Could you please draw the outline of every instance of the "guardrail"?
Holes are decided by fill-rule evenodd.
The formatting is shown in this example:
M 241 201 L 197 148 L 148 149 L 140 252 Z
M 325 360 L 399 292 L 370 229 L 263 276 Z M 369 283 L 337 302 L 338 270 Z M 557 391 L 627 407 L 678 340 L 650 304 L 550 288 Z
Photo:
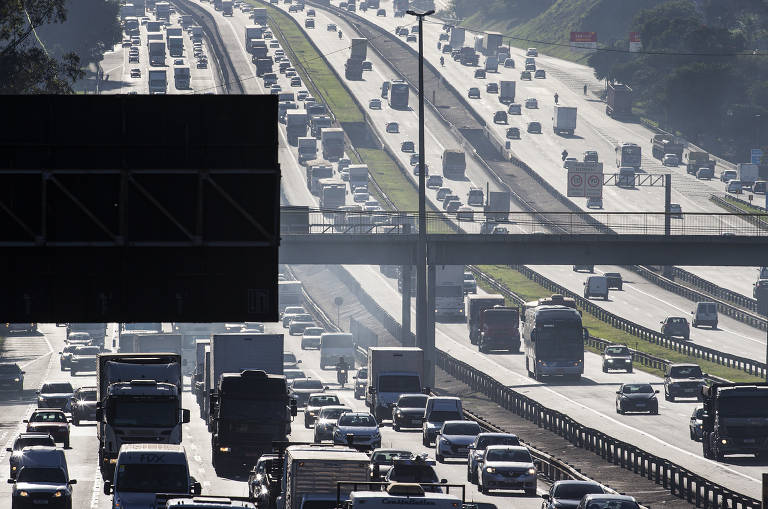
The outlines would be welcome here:
M 498 405 L 562 437 L 575 446 L 593 452 L 605 460 L 651 480 L 672 494 L 700 507 L 743 509 L 761 509 L 761 501 L 733 491 L 662 457 L 654 455 L 634 445 L 617 439 L 596 429 L 585 426 L 562 412 L 551 409 L 499 382 L 490 375 L 482 372 L 436 348 L 436 364 L 450 375 L 489 397 Z M 411 333 L 403 339 L 401 325 L 370 296 L 344 267 L 338 266 L 332 269 L 342 281 L 355 291 L 362 304 L 381 321 L 386 330 L 396 337 L 400 337 L 404 345 L 415 345 L 415 336 Z
M 765 221 L 768 217 L 765 213 L 759 213 L 755 214 L 748 214 L 743 219 L 759 229 L 763 231 L 768 230 L 768 222 Z M 742 209 L 722 198 L 715 195 L 711 195 L 709 200 L 739 216 L 745 212 Z

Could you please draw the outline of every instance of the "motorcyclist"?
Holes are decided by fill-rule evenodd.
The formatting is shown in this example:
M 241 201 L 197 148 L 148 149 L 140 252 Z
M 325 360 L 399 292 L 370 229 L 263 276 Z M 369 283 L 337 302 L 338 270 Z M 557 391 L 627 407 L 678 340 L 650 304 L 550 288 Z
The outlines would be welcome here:
M 339 29 L 338 34 L 339 39 L 343 38 L 342 37 L 342 31 L 340 30 Z
M 347 383 L 349 366 L 345 358 L 341 356 L 336 364 L 337 378 L 338 383 L 343 387 Z
M 440 58 L 440 62 L 441 66 L 444 66 L 444 58 L 442 55 Z
M 561 154 L 563 162 L 564 161 L 565 161 L 568 156 L 568 154 L 567 150 L 564 149 Z
M 558 104 L 559 96 L 557 92 L 555 92 L 554 96 L 554 100 L 555 104 Z
M 587 84 L 584 84 L 583 89 L 584 95 L 587 95 Z

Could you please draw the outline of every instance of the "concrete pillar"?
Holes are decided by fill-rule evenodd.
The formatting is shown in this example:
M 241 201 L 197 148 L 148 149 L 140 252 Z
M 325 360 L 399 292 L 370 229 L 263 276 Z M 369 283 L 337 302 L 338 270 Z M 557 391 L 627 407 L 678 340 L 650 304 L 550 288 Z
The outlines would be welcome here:
M 435 352 L 435 322 L 436 310 L 435 296 L 436 276 L 435 265 L 429 264 L 427 270 L 427 311 L 426 337 L 419 340 L 425 353 L 425 367 L 424 371 L 425 377 L 425 385 L 431 387 L 435 387 L 435 363 L 436 359 Z
M 410 337 L 411 327 L 411 286 L 412 278 L 411 273 L 412 269 L 412 265 L 405 265 L 400 267 L 401 275 L 402 318 L 401 323 L 402 327 L 401 336 L 401 342 L 403 346 L 414 346 Z

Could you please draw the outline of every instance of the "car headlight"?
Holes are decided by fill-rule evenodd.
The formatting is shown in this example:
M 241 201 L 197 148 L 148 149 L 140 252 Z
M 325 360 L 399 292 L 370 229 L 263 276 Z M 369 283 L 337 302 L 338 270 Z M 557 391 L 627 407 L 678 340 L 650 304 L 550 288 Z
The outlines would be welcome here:
M 29 495 L 28 491 L 22 490 L 18 492 L 18 496 L 23 497 L 28 497 Z
M 221 447 L 220 446 L 219 451 L 222 452 L 226 453 L 231 452 L 231 448 L 229 447 Z
M 14 382 L 19 382 L 20 380 L 20 378 L 14 378 Z
M 54 498 L 59 498 L 63 496 L 63 492 L 61 490 L 57 490 L 53 495 Z
M 17 466 L 12 466 L 11 469 L 11 471 L 15 471 L 17 470 Z
M 399 408 L 396 412 L 397 417 L 398 416 L 402 416 L 402 412 Z
M 606 362 L 609 363 L 613 363 L 614 361 L 614 359 L 607 359 Z
M 536 473 L 536 469 L 533 467 L 532 467 L 528 469 L 527 473 L 530 475 L 535 475 Z
M 722 439 L 721 442 L 724 446 L 725 445 L 728 443 L 728 440 L 726 439 Z
M 486 467 L 486 472 L 491 473 L 495 473 L 496 471 L 497 470 L 493 467 Z

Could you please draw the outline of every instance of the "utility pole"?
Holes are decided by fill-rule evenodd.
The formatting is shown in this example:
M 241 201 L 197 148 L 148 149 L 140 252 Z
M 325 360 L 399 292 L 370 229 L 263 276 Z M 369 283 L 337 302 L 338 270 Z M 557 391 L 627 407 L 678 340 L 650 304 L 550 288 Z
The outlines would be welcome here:
M 434 373 L 434 344 L 425 344 L 427 340 L 428 304 L 427 300 L 426 235 L 425 194 L 426 187 L 425 174 L 424 94 L 423 51 L 423 17 L 434 14 L 434 10 L 419 13 L 408 9 L 407 14 L 418 18 L 419 34 L 419 183 L 419 197 L 418 204 L 419 226 L 417 241 L 417 263 L 416 267 L 417 281 L 416 320 L 416 344 L 424 350 L 426 383 L 431 386 L 435 384 L 426 373 Z

